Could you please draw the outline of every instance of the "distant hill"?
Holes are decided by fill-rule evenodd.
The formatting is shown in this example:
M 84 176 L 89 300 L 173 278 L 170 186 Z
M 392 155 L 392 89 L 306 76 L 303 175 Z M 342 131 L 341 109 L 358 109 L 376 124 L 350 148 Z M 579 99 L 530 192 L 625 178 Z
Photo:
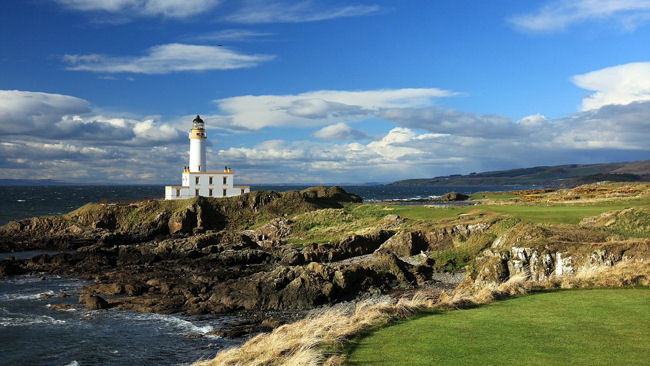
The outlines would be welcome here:
M 643 161 L 580 165 L 576 164 L 551 166 L 545 166 L 478 173 L 473 173 L 466 175 L 454 175 L 420 179 L 411 179 L 398 181 L 390 184 L 404 186 L 488 186 L 511 185 L 534 185 L 554 187 L 565 186 L 573 186 L 601 181 L 645 181 L 650 180 L 650 160 Z

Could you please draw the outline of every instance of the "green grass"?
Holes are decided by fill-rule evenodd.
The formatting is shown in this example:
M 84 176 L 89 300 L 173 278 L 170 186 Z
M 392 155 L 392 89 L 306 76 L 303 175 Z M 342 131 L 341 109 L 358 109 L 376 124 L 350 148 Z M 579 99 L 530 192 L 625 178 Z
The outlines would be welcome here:
M 610 289 L 572 290 L 541 293 L 510 299 L 473 309 L 448 311 L 440 314 L 430 314 L 378 330 L 366 337 L 352 343 L 347 364 L 353 365 L 648 365 L 650 354 L 650 289 L 645 288 L 629 289 Z
M 536 204 L 491 205 L 477 206 L 475 207 L 485 210 L 514 216 L 531 223 L 557 224 L 576 224 L 586 217 L 598 215 L 604 212 L 632 207 L 649 207 L 650 203 L 646 200 L 636 200 L 634 201 L 612 201 L 584 204 L 552 204 L 548 205 Z
M 311 242 L 323 243 L 334 242 L 354 233 L 361 234 L 376 231 L 384 227 L 382 219 L 387 215 L 397 215 L 409 220 L 400 228 L 420 230 L 432 224 L 442 224 L 445 219 L 451 224 L 453 219 L 462 214 L 486 215 L 490 214 L 511 216 L 522 221 L 537 224 L 576 224 L 586 217 L 595 216 L 604 212 L 632 207 L 650 207 L 650 200 L 646 198 L 633 200 L 615 200 L 592 203 L 555 204 L 523 203 L 503 205 L 487 205 L 440 207 L 387 205 L 383 204 L 346 204 L 344 208 L 312 211 L 296 215 L 290 218 L 296 222 L 293 235 L 287 241 L 298 247 Z M 473 248 L 467 253 L 461 248 L 462 253 L 453 250 L 448 253 L 442 253 L 441 256 L 449 255 L 450 259 L 470 257 L 476 252 Z M 466 260 L 457 261 L 457 265 L 464 265 Z

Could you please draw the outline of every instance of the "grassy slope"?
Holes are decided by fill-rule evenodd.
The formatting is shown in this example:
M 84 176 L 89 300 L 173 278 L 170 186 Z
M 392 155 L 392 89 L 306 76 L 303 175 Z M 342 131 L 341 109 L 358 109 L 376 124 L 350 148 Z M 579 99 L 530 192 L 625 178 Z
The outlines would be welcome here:
M 650 342 L 650 288 L 636 289 L 610 289 L 562 291 L 536 294 L 512 299 L 469 310 L 458 310 L 424 316 L 379 330 L 352 344 L 349 365 L 480 365 L 495 364 L 560 365 L 593 365 L 600 364 L 645 365 L 650 357 L 650 350 L 647 346 Z

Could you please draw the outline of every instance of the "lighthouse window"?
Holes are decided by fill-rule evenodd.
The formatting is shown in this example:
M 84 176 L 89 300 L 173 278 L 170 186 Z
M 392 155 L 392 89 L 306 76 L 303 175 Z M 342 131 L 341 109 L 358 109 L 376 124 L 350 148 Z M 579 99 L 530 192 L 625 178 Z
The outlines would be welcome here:
M 225 198 L 226 194 L 226 189 L 223 189 L 223 195 Z
M 196 189 L 195 192 L 195 196 L 199 196 L 199 189 Z
M 176 189 L 176 197 L 179 197 L 180 195 L 180 189 Z
M 209 184 L 212 185 L 213 183 L 213 178 L 211 175 L 209 178 Z
M 223 177 L 223 184 L 226 185 L 227 183 L 227 177 Z
M 209 189 L 209 196 L 212 197 L 213 195 L 213 190 L 211 189 Z
M 195 184 L 199 184 L 199 179 L 201 178 L 197 176 L 196 178 L 195 176 Z

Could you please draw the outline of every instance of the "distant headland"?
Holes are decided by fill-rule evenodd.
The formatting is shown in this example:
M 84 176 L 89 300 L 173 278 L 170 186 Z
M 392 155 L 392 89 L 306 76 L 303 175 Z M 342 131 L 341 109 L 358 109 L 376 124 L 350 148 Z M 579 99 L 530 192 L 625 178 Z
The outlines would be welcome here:
M 630 182 L 650 180 L 650 160 L 642 161 L 606 163 L 598 164 L 574 164 L 550 166 L 539 166 L 535 167 L 477 173 L 472 173 L 465 175 L 460 174 L 430 178 L 399 180 L 390 185 L 411 186 L 503 186 L 509 185 L 530 186 L 536 185 L 550 187 L 571 187 L 603 181 Z

